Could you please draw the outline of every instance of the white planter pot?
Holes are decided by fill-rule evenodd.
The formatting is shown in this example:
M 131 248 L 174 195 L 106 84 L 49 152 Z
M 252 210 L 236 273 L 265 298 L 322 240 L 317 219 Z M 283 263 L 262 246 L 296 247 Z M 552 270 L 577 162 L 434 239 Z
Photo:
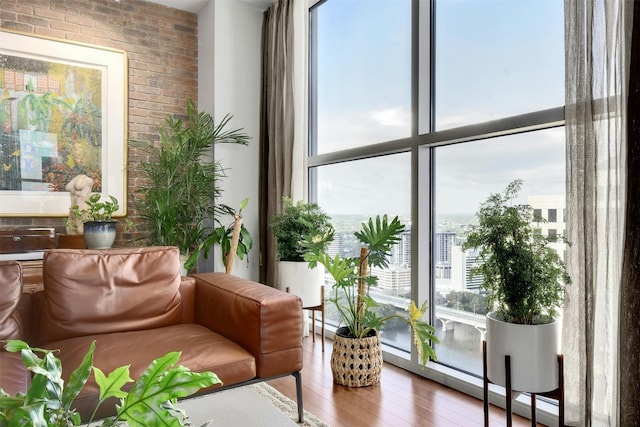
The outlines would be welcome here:
M 313 269 L 308 268 L 308 262 L 279 261 L 279 282 L 280 289 L 285 290 L 289 287 L 289 292 L 302 298 L 303 307 L 314 307 L 322 304 L 321 292 L 321 288 L 324 284 L 325 268 L 320 265 Z
M 185 267 L 185 264 L 188 258 L 188 256 L 184 254 L 180 253 L 182 254 L 179 254 L 180 268 L 180 274 L 182 277 L 186 277 L 188 275 L 188 271 Z
M 486 330 L 487 374 L 489 380 L 493 383 L 506 387 L 505 355 L 510 355 L 511 377 L 511 386 L 513 391 L 519 391 L 537 393 L 547 392 L 558 388 L 558 361 L 559 345 L 558 322 L 538 325 L 526 325 L 509 323 L 498 320 L 493 313 L 489 313 L 487 317 Z

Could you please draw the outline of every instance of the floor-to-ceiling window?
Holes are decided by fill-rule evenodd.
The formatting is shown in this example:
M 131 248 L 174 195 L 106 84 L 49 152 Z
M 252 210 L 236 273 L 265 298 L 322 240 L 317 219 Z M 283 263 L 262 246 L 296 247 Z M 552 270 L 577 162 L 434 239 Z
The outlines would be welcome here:
M 310 10 L 310 74 L 309 193 L 333 218 L 337 237 L 331 250 L 356 254 L 357 246 L 352 234 L 367 217 L 385 213 L 400 216 L 407 226 L 406 235 L 394 250 L 388 271 L 379 272 L 380 286 L 372 291 L 388 310 L 401 309 L 409 298 L 430 301 L 430 314 L 441 342 L 436 347 L 438 363 L 474 375 L 481 375 L 481 343 L 484 332 L 484 299 L 477 280 L 467 276 L 468 269 L 477 261 L 474 252 L 460 250 L 479 204 L 491 193 L 501 192 L 513 179 L 525 180 L 520 202 L 531 204 L 547 222 L 543 225 L 548 236 L 562 235 L 564 228 L 565 149 L 563 128 L 564 74 L 563 2 L 559 0 L 519 1 L 489 0 L 327 0 L 316 3 Z M 409 333 L 399 325 L 389 324 L 381 336 L 389 351 L 409 368 L 417 363 L 411 352 Z M 329 320 L 338 321 L 336 313 L 329 313 Z

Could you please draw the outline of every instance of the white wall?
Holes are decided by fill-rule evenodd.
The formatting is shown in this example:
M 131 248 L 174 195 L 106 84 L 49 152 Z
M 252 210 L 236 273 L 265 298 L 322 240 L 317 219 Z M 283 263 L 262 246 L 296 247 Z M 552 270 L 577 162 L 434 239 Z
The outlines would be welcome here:
M 243 222 L 254 239 L 254 247 L 249 256 L 249 262 L 236 260 L 233 274 L 258 281 L 258 202 L 259 130 L 261 58 L 261 38 L 263 10 L 260 6 L 233 0 L 210 0 L 199 14 L 199 108 L 212 114 L 217 123 L 228 113 L 233 115 L 228 129 L 242 128 L 251 138 L 249 146 L 230 146 L 220 145 L 215 148 L 215 157 L 228 170 L 222 184 L 224 193 L 219 202 L 236 208 L 244 198 L 249 198 L 249 205 L 243 213 Z M 224 271 L 218 249 L 213 256 L 215 271 Z

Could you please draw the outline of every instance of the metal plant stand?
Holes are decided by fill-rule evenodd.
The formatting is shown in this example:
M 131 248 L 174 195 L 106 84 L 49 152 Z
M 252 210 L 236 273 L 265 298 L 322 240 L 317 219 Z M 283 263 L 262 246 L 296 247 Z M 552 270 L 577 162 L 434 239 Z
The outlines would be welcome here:
M 549 392 L 541 393 L 530 393 L 531 403 L 531 417 L 532 427 L 537 426 L 536 417 L 536 398 L 538 395 L 551 398 L 558 400 L 559 404 L 558 425 L 564 427 L 564 384 L 563 355 L 558 354 L 558 388 Z M 512 408 L 511 367 L 510 355 L 505 355 L 506 401 L 506 423 L 507 427 L 512 427 Z M 484 388 L 483 392 L 484 408 L 484 426 L 489 427 L 489 408 L 488 389 L 489 381 L 487 375 L 486 341 L 483 340 L 482 344 L 483 358 L 483 382 Z

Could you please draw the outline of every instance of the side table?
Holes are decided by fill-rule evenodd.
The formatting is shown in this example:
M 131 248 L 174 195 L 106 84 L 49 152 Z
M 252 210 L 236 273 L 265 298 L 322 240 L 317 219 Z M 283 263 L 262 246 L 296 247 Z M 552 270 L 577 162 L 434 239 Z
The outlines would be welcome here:
M 80 234 L 72 235 L 74 234 L 61 234 L 59 233 L 56 235 L 57 239 L 57 243 L 56 247 L 63 249 L 86 249 L 86 244 L 84 240 L 84 235 Z

